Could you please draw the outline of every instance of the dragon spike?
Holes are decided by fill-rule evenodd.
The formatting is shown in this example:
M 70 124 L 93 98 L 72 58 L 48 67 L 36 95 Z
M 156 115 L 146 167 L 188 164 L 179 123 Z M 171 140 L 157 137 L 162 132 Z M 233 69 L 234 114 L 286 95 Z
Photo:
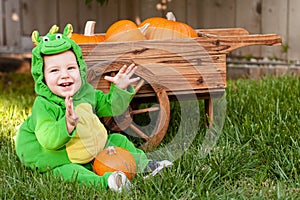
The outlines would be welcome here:
M 73 30 L 73 26 L 71 24 L 67 24 L 64 29 L 64 30 L 63 34 L 69 38 L 71 38 Z
M 39 32 L 35 30 L 36 31 L 33 31 L 31 36 L 32 42 L 36 45 L 38 45 L 40 41 L 40 37 Z
M 54 34 L 58 32 L 59 28 L 57 25 L 53 25 L 50 29 L 49 32 L 50 34 Z

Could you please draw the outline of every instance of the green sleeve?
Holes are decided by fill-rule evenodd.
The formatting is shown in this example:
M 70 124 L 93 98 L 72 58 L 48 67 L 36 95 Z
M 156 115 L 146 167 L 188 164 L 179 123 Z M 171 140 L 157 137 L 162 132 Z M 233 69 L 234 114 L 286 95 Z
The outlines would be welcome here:
M 32 109 L 32 123 L 34 123 L 35 130 L 34 131 L 36 135 L 38 141 L 45 149 L 54 150 L 60 149 L 62 147 L 70 140 L 70 138 L 75 135 L 75 129 L 71 135 L 68 133 L 66 123 L 65 111 L 60 108 L 60 106 L 54 104 L 49 102 L 41 97 L 37 97 Z
M 121 115 L 126 110 L 130 103 L 135 93 L 133 86 L 129 86 L 128 90 L 124 90 L 116 86 L 115 84 L 111 84 L 110 91 L 108 94 L 104 94 L 102 91 L 96 90 L 96 107 L 95 105 L 96 112 L 99 117 L 116 116 Z

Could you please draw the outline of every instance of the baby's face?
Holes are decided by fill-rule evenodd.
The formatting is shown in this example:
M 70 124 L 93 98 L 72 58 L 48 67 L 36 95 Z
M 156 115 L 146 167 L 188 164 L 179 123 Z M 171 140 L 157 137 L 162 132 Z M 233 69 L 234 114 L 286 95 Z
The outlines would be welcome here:
M 72 96 L 80 89 L 82 82 L 78 65 L 74 53 L 71 51 L 67 51 L 62 53 L 53 55 L 44 55 L 44 73 L 45 81 L 50 90 L 55 94 L 62 97 Z

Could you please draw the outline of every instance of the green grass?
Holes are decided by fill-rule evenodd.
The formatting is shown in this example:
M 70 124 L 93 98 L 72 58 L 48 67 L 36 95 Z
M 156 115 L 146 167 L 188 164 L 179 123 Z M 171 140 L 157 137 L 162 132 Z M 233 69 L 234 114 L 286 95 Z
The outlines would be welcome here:
M 135 199 L 300 199 L 300 192 L 300 112 L 300 79 L 295 77 L 282 77 L 278 78 L 266 77 L 260 81 L 248 80 L 228 81 L 226 95 L 227 107 L 224 127 L 217 144 L 207 157 L 201 157 L 201 143 L 206 130 L 203 124 L 199 124 L 199 130 L 188 130 L 191 131 L 197 131 L 197 136 L 189 147 L 180 158 L 176 160 L 173 167 L 165 170 L 161 175 L 145 180 L 139 175 L 133 180 L 134 188 L 130 194 L 117 194 L 108 190 L 102 190 L 86 186 L 81 186 L 73 182 L 66 182 L 54 177 L 49 177 L 27 169 L 22 166 L 16 156 L 12 139 L 16 132 L 16 127 L 30 114 L 31 108 L 35 95 L 33 91 L 33 84 L 30 76 L 17 74 L 10 74 L 0 76 L 0 117 L 1 121 L 0 146 L 1 159 L 0 174 L 0 199 Z M 172 108 L 172 117 L 165 141 L 170 141 L 173 133 L 178 126 L 180 119 L 175 103 Z M 182 128 L 182 134 L 189 129 L 186 123 Z

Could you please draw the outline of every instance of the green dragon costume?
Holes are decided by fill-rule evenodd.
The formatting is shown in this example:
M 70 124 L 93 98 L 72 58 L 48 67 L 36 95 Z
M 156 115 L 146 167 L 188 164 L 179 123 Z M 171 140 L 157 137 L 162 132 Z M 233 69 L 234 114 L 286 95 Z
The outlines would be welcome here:
M 105 94 L 101 91 L 94 89 L 86 80 L 87 67 L 82 55 L 81 49 L 74 41 L 70 39 L 73 31 L 72 25 L 68 24 L 64 29 L 63 33 L 58 33 L 58 27 L 54 25 L 46 36 L 40 37 L 38 31 L 34 31 L 32 35 L 32 39 L 36 46 L 32 51 L 32 66 L 31 70 L 35 83 L 35 89 L 37 96 L 32 108 L 32 113 L 28 118 L 21 126 L 17 134 L 16 141 L 16 152 L 19 158 L 24 165 L 40 172 L 52 172 L 57 175 L 61 175 L 66 180 L 74 180 L 75 176 L 79 183 L 96 185 L 100 184 L 102 188 L 107 188 L 107 180 L 112 172 L 107 172 L 102 176 L 98 176 L 92 171 L 91 164 L 100 151 L 109 146 L 120 146 L 130 151 L 136 160 L 137 164 L 139 170 L 143 170 L 149 161 L 142 150 L 136 148 L 125 136 L 118 134 L 108 134 L 103 124 L 100 122 L 99 117 L 120 115 L 125 111 L 134 95 L 134 90 L 132 86 L 128 91 L 122 90 L 112 83 L 109 94 Z M 81 88 L 73 97 L 74 109 L 76 114 L 79 118 L 79 122 L 73 132 L 70 135 L 67 130 L 65 111 L 65 99 L 52 93 L 44 81 L 43 66 L 43 55 L 48 55 L 57 54 L 68 50 L 72 50 L 76 56 L 80 71 L 82 82 Z

